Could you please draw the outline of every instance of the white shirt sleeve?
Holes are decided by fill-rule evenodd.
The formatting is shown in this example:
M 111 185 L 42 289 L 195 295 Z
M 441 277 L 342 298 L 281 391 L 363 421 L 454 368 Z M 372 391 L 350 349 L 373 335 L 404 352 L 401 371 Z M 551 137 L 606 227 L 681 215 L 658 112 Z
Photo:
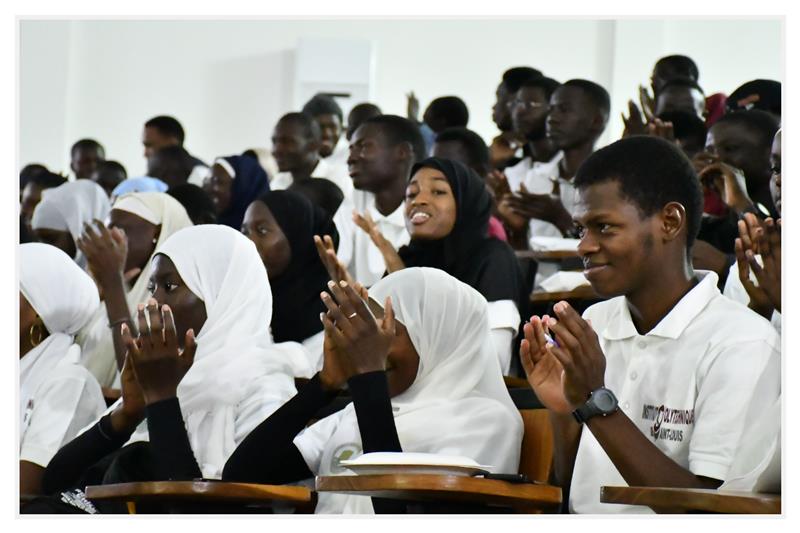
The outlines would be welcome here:
M 36 392 L 32 409 L 25 415 L 29 422 L 23 432 L 20 444 L 20 459 L 45 467 L 60 448 L 74 438 L 82 428 L 95 422 L 106 408 L 101 389 L 92 375 L 82 367 L 74 364 L 40 385 Z
M 322 369 L 323 359 L 324 329 L 316 334 L 302 341 L 302 345 L 306 352 L 308 358 L 311 374 L 307 376 L 296 376 L 299 377 L 306 377 L 311 378 L 314 374 Z
M 495 347 L 501 369 L 504 375 L 508 375 L 510 369 L 510 365 L 513 348 L 512 344 L 514 337 L 518 330 L 521 319 L 518 309 L 512 300 L 500 300 L 493 302 L 488 302 L 488 309 L 489 323 L 492 339 L 492 343 Z
M 337 251 L 337 256 L 342 264 L 344 264 L 352 274 L 352 265 L 354 254 L 354 232 L 357 228 L 352 220 L 352 213 L 354 206 L 352 200 L 345 198 L 342 202 L 334 215 L 333 220 L 339 234 L 339 243 Z
M 345 408 L 318 421 L 304 430 L 292 441 L 303 457 L 309 469 L 314 475 L 318 474 L 326 446 L 335 432 L 346 409 Z
M 237 447 L 255 427 L 265 420 L 275 411 L 290 399 L 293 394 L 287 394 L 287 391 L 295 389 L 293 383 L 289 385 L 268 378 L 252 380 L 245 395 L 245 400 L 238 405 L 235 412 L 235 421 L 234 440 Z M 294 379 L 288 376 L 281 376 L 281 379 Z

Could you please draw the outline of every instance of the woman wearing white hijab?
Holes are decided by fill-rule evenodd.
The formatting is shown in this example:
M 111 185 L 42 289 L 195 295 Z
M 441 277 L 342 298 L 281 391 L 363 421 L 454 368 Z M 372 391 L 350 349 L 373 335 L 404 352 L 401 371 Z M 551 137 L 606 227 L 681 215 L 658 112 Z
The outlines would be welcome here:
M 424 452 L 466 456 L 499 472 L 517 472 L 523 427 L 521 419 L 508 394 L 490 339 L 486 300 L 477 291 L 440 270 L 428 268 L 408 268 L 386 276 L 369 290 L 370 306 L 385 316 L 379 323 L 351 287 L 328 284 L 340 306 L 327 295 L 322 298 L 329 310 L 323 318 L 327 338 L 324 368 L 294 398 L 250 434 L 226 465 L 223 479 L 277 484 L 309 477 L 348 474 L 339 461 L 355 458 L 365 452 L 386 451 Z M 319 494 L 317 513 L 373 513 L 369 497 Z M 354 403 L 301 432 L 306 423 L 346 378 Z M 386 302 L 382 311 L 375 302 Z
M 107 231 L 101 224 L 88 225 L 76 243 L 87 259 L 89 270 L 100 287 L 103 295 L 103 303 L 89 324 L 77 338 L 83 349 L 82 362 L 95 376 L 102 386 L 119 388 L 119 372 L 125 355 L 118 327 L 124 322 L 132 325 L 131 318 L 135 315 L 138 303 L 146 303 L 150 295 L 148 289 L 154 252 L 174 233 L 192 224 L 183 206 L 168 194 L 155 192 L 138 192 L 123 195 L 116 199 L 110 212 Z
M 159 479 L 219 478 L 226 459 L 252 429 L 296 392 L 291 371 L 294 358 L 305 359 L 303 349 L 296 343 L 273 344 L 268 329 L 272 307 L 270 287 L 265 269 L 252 242 L 231 227 L 203 225 L 182 229 L 167 240 L 154 256 L 150 287 L 154 297 L 137 311 L 139 338 L 134 342 L 126 325 L 122 326 L 128 352 L 122 374 L 123 398 L 109 409 L 110 413 L 59 452 L 46 472 L 45 487 L 50 493 L 79 486 L 88 467 L 125 444 L 148 440 L 153 460 L 134 467 L 149 473 L 125 472 L 133 477 Z M 111 482 L 107 471 L 102 480 Z M 130 362 L 136 375 L 128 371 Z M 123 448 L 138 450 L 136 445 Z
M 80 347 L 73 343 L 73 336 L 89 319 L 99 304 L 96 287 L 89 276 L 78 267 L 70 257 L 53 246 L 37 243 L 20 244 L 20 337 L 20 493 L 35 494 L 39 492 L 42 473 L 59 448 L 74 437 L 82 427 L 96 419 L 106 408 L 99 385 L 79 363 Z
M 31 222 L 31 226 L 38 240 L 57 247 L 72 257 L 81 268 L 86 268 L 86 259 L 77 247 L 76 243 L 82 232 L 84 224 L 95 219 L 105 219 L 110 209 L 109 200 L 103 188 L 93 181 L 81 179 L 73 182 L 69 182 L 55 188 L 43 191 L 41 200 L 34 210 Z

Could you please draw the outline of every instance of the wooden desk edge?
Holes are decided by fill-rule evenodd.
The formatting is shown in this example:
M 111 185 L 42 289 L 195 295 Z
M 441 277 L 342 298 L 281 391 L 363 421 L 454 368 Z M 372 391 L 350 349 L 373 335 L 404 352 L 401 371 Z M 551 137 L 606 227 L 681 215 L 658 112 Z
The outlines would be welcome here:
M 724 514 L 781 514 L 781 496 L 773 494 L 740 492 L 741 491 L 721 491 L 713 489 L 692 489 L 655 487 L 602 486 L 600 490 L 600 502 L 648 506 L 659 512 L 671 511 L 673 512 L 704 511 Z M 669 505 L 664 506 L 667 497 Z
M 211 500 L 234 502 L 284 501 L 290 503 L 307 504 L 312 502 L 312 492 L 306 487 L 282 485 L 266 485 L 243 483 L 204 481 L 180 481 L 176 482 L 165 481 L 161 482 L 141 482 L 86 486 L 86 495 L 88 499 L 130 501 L 152 498 L 163 498 Z

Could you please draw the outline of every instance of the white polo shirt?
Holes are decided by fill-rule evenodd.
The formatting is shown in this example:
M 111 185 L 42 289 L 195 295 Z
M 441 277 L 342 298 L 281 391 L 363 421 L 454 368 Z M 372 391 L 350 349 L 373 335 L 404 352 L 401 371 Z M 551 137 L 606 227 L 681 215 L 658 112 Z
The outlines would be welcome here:
M 317 164 L 311 174 L 311 178 L 327 179 L 337 185 L 347 200 L 352 196 L 353 187 L 352 180 L 347 172 L 345 167 L 344 174 L 340 167 L 332 167 L 327 159 L 319 159 Z M 293 178 L 291 172 L 279 172 L 270 182 L 270 190 L 284 190 L 293 184 Z
M 400 204 L 396 210 L 388 215 L 384 216 L 376 209 L 374 193 L 354 189 L 353 194 L 349 220 L 350 230 L 345 230 L 344 234 L 352 233 L 352 253 L 348 261 L 348 270 L 354 279 L 366 287 L 370 287 L 382 278 L 387 268 L 382 254 L 374 244 L 368 234 L 356 226 L 352 219 L 352 208 L 362 214 L 366 212 L 370 215 L 383 235 L 393 246 L 397 251 L 411 240 L 405 226 L 404 209 L 404 203 Z M 338 229 L 340 221 L 343 225 L 347 224 L 343 216 L 339 220 L 335 217 Z
M 745 427 L 745 417 L 749 409 L 768 409 L 780 392 L 780 376 L 777 370 L 773 372 L 774 386 L 766 389 L 769 393 L 753 397 L 754 387 L 772 358 L 780 358 L 780 339 L 770 323 L 752 311 L 719 293 L 716 273 L 696 271 L 701 281 L 647 334 L 641 336 L 634 327 L 625 298 L 619 297 L 593 305 L 584 313 L 584 317 L 591 320 L 606 358 L 605 384 L 617 396 L 620 408 L 649 440 L 675 462 L 699 476 L 724 480 Z M 570 497 L 570 511 L 578 513 L 649 513 L 651 509 L 641 506 L 604 504 L 599 501 L 601 485 L 623 486 L 627 485 L 589 429 L 583 427 L 573 473 Z
M 19 459 L 45 467 L 62 446 L 71 441 L 81 429 L 97 420 L 106 408 L 101 389 L 94 377 L 79 362 L 79 350 L 71 350 L 52 370 L 50 375 L 38 386 L 32 398 L 25 407 L 23 417 L 20 423 Z

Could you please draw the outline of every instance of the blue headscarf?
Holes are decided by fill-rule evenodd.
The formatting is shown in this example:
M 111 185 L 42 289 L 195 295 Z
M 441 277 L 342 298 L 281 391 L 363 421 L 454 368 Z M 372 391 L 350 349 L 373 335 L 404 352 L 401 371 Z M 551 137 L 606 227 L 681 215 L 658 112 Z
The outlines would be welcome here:
M 218 223 L 229 226 L 239 231 L 247 208 L 252 202 L 270 190 L 267 174 L 255 158 L 244 156 L 228 156 L 221 158 L 228 162 L 235 172 L 232 183 L 230 204 L 227 210 L 218 217 Z
M 126 193 L 137 192 L 166 192 L 169 186 L 164 182 L 155 178 L 143 176 L 144 177 L 138 177 L 125 179 L 113 189 L 111 196 L 112 200 L 119 196 Z

